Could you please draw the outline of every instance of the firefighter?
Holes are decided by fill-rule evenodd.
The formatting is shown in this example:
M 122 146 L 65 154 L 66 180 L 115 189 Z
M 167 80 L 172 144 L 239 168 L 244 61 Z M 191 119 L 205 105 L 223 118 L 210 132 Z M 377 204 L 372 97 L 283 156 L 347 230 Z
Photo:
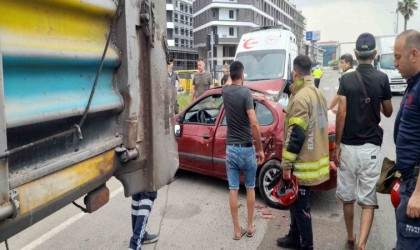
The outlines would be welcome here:
M 284 129 L 284 143 L 281 166 L 283 171 L 283 180 L 290 180 L 292 173 L 296 176 L 299 184 L 298 199 L 290 206 L 290 212 L 291 222 L 289 232 L 286 236 L 277 240 L 277 245 L 286 248 L 313 249 L 313 236 L 311 220 L 309 197 L 310 191 L 310 186 L 318 185 L 329 180 L 329 158 L 328 135 L 327 106 L 326 100 L 312 82 L 311 71 L 311 62 L 308 56 L 300 55 L 294 59 L 293 66 L 293 77 L 294 83 L 290 85 L 291 96 L 286 115 Z

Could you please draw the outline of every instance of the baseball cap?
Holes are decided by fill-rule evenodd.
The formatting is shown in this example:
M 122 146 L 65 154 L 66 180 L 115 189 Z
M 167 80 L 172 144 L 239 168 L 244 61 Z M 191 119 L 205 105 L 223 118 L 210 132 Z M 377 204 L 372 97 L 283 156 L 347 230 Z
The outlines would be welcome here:
M 375 49 L 376 45 L 375 39 L 373 35 L 369 33 L 363 33 L 357 38 L 356 43 L 356 51 L 360 54 L 368 54 L 372 53 Z

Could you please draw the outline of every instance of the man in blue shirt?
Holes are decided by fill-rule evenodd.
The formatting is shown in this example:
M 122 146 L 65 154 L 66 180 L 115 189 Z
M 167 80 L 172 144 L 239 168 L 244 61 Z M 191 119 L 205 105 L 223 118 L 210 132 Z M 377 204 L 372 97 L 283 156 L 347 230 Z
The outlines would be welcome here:
M 419 161 L 420 161 L 420 32 L 413 30 L 407 30 L 399 35 L 396 40 L 394 48 L 394 63 L 396 68 L 398 68 L 402 76 L 407 80 L 408 86 L 404 94 L 398 114 L 395 122 L 394 133 L 394 139 L 396 146 L 396 151 L 397 159 L 396 168 L 401 172 L 403 181 L 400 187 L 400 195 L 401 201 L 396 211 L 397 231 L 397 249 L 420 249 L 420 182 L 417 182 Z

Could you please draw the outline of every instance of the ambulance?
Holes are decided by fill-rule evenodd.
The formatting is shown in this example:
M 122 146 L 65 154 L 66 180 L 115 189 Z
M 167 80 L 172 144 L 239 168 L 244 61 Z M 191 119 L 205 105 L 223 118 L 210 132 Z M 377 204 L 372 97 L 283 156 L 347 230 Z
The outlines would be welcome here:
M 279 26 L 272 26 L 270 27 L 262 27 L 246 34 L 242 35 L 236 51 L 235 60 L 242 62 L 244 66 L 245 85 L 263 90 L 272 94 L 282 93 L 287 81 L 292 79 L 292 64 L 294 59 L 298 54 L 297 44 L 295 35 L 291 31 Z

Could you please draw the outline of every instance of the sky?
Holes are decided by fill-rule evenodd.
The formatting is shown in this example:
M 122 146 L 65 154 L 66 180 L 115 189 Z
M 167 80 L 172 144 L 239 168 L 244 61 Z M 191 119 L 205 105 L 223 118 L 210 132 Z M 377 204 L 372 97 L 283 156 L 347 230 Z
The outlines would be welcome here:
M 288 0 L 296 5 L 297 9 L 301 10 L 306 19 L 307 24 L 306 31 L 320 31 L 321 35 L 321 41 L 338 41 L 342 43 L 347 42 L 355 42 L 359 34 L 365 32 L 369 32 L 376 36 L 385 35 L 391 35 L 395 33 L 396 16 L 395 12 L 398 0 Z M 407 29 L 415 29 L 420 31 L 420 0 L 416 0 L 418 8 L 408 22 Z M 342 53 L 352 53 L 354 48 L 354 44 L 348 44 L 341 47 Z M 398 21 L 398 32 L 403 31 L 404 25 L 404 20 L 401 14 L 399 14 Z

